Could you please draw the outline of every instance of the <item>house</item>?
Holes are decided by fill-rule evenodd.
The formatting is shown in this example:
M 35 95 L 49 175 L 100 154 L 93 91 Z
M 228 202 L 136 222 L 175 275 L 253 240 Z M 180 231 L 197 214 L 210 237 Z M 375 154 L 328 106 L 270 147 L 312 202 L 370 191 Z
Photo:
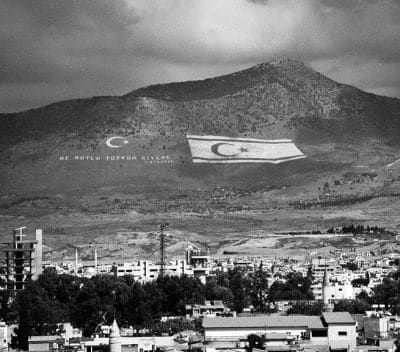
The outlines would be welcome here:
M 292 316 L 281 316 L 259 315 L 258 316 L 240 317 L 228 317 L 204 318 L 203 323 L 204 335 L 205 341 L 222 340 L 247 340 L 248 335 L 257 334 L 259 335 L 277 333 L 293 336 L 297 340 L 301 340 L 310 339 L 313 331 L 327 331 L 320 317 L 300 315 Z
M 318 316 L 295 315 L 291 316 L 278 316 L 262 315 L 246 317 L 228 317 L 204 318 L 203 322 L 204 336 L 205 342 L 209 344 L 218 343 L 220 347 L 224 341 L 228 346 L 235 342 L 237 346 L 244 347 L 247 341 L 248 335 L 256 335 L 268 337 L 271 343 L 279 344 L 283 347 L 291 345 L 294 343 L 304 346 L 321 346 L 320 350 L 326 349 L 328 345 L 331 351 L 342 351 L 354 348 L 356 344 L 356 323 L 348 312 L 323 313 L 322 317 Z M 290 339 L 282 339 L 283 335 L 290 336 Z
M 331 302 L 332 301 L 347 299 L 354 299 L 355 295 L 354 294 L 354 289 L 350 282 L 346 282 L 342 284 L 336 282 L 331 284 L 327 287 L 323 288 L 323 283 L 318 282 L 311 286 L 312 291 L 316 300 L 323 300 L 323 289 L 327 290 L 327 296 Z
M 356 346 L 356 323 L 355 321 L 348 312 L 326 312 L 321 315 L 324 321 L 328 328 L 328 341 L 331 351 L 333 350 L 337 351 L 341 350 L 352 351 Z
M 186 305 L 186 317 L 188 318 L 195 317 L 193 318 L 208 316 L 219 316 L 227 314 L 231 311 L 224 305 L 222 301 L 215 300 L 213 301 L 205 301 L 204 304 L 200 304 Z
M 376 339 L 385 338 L 389 337 L 389 322 L 390 316 L 381 316 L 377 315 L 375 316 L 365 317 L 363 324 L 364 326 L 364 336 L 368 343 L 373 343 Z
M 56 351 L 60 350 L 60 345 L 61 347 L 64 343 L 64 339 L 59 336 L 55 335 L 53 336 L 33 336 L 28 339 L 28 346 L 29 352 L 43 352 Z

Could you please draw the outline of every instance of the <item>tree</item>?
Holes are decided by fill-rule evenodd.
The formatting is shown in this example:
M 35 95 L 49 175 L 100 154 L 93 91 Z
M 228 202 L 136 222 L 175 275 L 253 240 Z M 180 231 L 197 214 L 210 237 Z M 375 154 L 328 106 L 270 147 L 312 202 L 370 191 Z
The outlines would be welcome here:
M 396 270 L 398 271 L 393 272 L 388 276 L 384 278 L 382 284 L 378 285 L 373 289 L 372 300 L 374 303 L 381 304 L 385 304 L 386 307 L 391 309 L 392 314 L 400 314 L 400 270 Z
M 193 321 L 189 321 L 184 318 L 180 318 L 182 319 L 175 319 L 169 320 L 165 322 L 156 322 L 152 321 L 150 324 L 146 325 L 146 328 L 151 329 L 152 333 L 159 336 L 165 333 L 167 333 L 170 335 L 176 334 L 183 331 L 188 330 L 193 330 L 195 329 L 195 325 Z
M 347 268 L 349 270 L 354 271 L 358 270 L 358 267 L 356 263 L 352 262 L 348 261 L 350 262 L 345 263 L 347 264 L 342 265 L 343 268 Z
M 46 291 L 41 288 L 38 282 L 32 282 L 32 281 L 25 284 L 25 289 L 19 292 L 18 293 L 14 302 L 14 308 L 17 314 L 19 326 L 16 332 L 18 340 L 18 347 L 22 349 L 28 349 L 28 336 L 57 334 L 57 323 L 62 322 L 63 315 L 63 311 L 59 304 L 49 298 Z
M 288 311 L 288 315 L 294 314 L 315 315 L 321 315 L 323 310 L 323 302 L 318 302 L 320 301 L 314 302 L 305 302 L 301 301 L 299 302 L 295 302 L 292 306 Z
M 263 270 L 262 262 L 257 270 L 250 276 L 250 280 L 249 293 L 252 300 L 253 304 L 257 311 L 261 312 L 265 312 L 265 302 L 268 295 L 268 273 Z
M 371 309 L 371 307 L 369 303 L 362 299 L 348 300 L 342 299 L 344 300 L 340 300 L 335 303 L 334 311 L 337 312 L 346 311 L 350 313 L 351 314 L 363 314 L 367 311 Z
M 229 307 L 233 307 L 233 299 L 234 299 L 233 295 L 231 291 L 228 287 L 223 287 L 225 286 L 218 285 L 216 278 L 212 277 L 207 280 L 205 287 L 205 296 L 207 300 L 220 300 L 226 305 Z
M 263 337 L 255 334 L 250 334 L 247 339 L 248 341 L 248 347 L 246 347 L 246 351 L 249 352 L 253 351 L 253 349 L 262 350 L 264 350 L 264 341 Z
M 301 273 L 291 272 L 286 277 L 286 282 L 276 281 L 272 284 L 269 291 L 268 300 L 274 302 L 280 300 L 289 300 L 293 301 L 298 300 L 311 300 L 315 298 L 311 290 L 311 281 L 309 277 L 303 277 Z
M 112 300 L 110 301 L 108 306 L 104 306 L 100 297 L 98 296 L 95 282 L 87 279 L 81 283 L 81 284 L 74 300 L 71 310 L 71 323 L 75 326 L 82 328 L 84 336 L 90 336 L 95 330 L 99 322 L 105 321 L 106 317 L 108 318 L 112 317 Z
M 249 285 L 249 280 L 245 277 L 243 273 L 238 267 L 228 272 L 229 283 L 229 287 L 232 293 L 233 297 L 233 309 L 239 313 L 246 307 L 250 304 L 250 299 L 247 292 Z
M 16 317 L 13 310 L 10 307 L 10 293 L 8 290 L 4 289 L 0 291 L 0 319 L 7 323 L 12 322 L 16 320 Z
M 369 284 L 369 279 L 367 278 L 358 278 L 353 280 L 352 279 L 351 283 L 353 287 L 357 287 L 366 286 Z

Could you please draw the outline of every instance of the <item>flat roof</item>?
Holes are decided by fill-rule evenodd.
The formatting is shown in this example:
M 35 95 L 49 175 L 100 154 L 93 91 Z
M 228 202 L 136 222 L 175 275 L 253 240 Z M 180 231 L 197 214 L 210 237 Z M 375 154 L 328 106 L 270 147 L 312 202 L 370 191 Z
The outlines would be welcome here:
M 244 317 L 216 317 L 212 318 L 206 317 L 203 321 L 203 328 L 207 329 L 224 328 L 275 328 L 298 327 L 306 327 L 312 329 L 324 329 L 326 328 L 323 323 L 321 317 L 317 316 L 296 315 L 290 316 L 281 316 L 259 315 L 260 316 Z
M 28 342 L 32 343 L 47 342 L 54 342 L 63 338 L 59 337 L 61 336 L 56 335 L 52 335 L 50 336 L 31 336 L 28 341 Z
M 324 319 L 327 324 L 355 324 L 355 321 L 349 312 L 323 312 L 322 315 Z

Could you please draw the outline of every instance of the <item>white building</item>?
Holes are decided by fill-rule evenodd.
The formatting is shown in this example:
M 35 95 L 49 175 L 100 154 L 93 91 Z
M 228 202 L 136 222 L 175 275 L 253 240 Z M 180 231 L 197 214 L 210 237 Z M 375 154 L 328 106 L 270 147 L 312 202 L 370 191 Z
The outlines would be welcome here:
M 177 276 L 186 275 L 199 278 L 204 284 L 207 277 L 210 273 L 210 256 L 208 250 L 202 250 L 191 245 L 186 249 L 185 259 L 179 259 L 167 262 L 164 266 L 164 275 L 173 276 Z M 118 277 L 127 275 L 132 276 L 136 281 L 145 282 L 156 280 L 160 274 L 161 270 L 161 264 L 146 260 L 140 260 L 137 262 L 116 264 L 109 270 L 101 265 L 101 264 L 97 266 L 97 272 L 102 274 L 103 270 L 112 272 Z
M 205 341 L 210 344 L 219 342 L 219 346 L 224 343 L 229 347 L 233 342 L 238 346 L 244 346 L 248 336 L 253 334 L 260 335 L 275 336 L 277 337 L 283 334 L 292 337 L 292 342 L 283 339 L 274 339 L 284 344 L 296 342 L 304 346 L 321 346 L 321 348 L 329 346 L 331 351 L 352 351 L 356 345 L 356 323 L 348 312 L 330 312 L 328 313 L 323 313 L 322 317 L 314 316 L 297 315 L 291 316 L 275 316 L 263 315 L 247 317 L 228 317 L 204 318 L 203 322 L 204 336 Z
M 337 283 L 332 283 L 328 286 L 324 288 L 326 291 L 327 297 L 332 301 L 340 300 L 345 299 L 354 299 L 355 297 L 354 290 L 353 286 L 348 282 L 343 284 Z M 317 283 L 310 286 L 316 300 L 323 300 L 323 283 Z
M 6 323 L 4 322 L 0 322 L 0 350 L 3 351 L 8 351 L 8 327 Z
M 348 312 L 326 312 L 322 314 L 324 322 L 328 325 L 328 343 L 331 350 L 341 350 L 352 351 L 356 346 L 356 324 L 354 320 Z
M 61 345 L 63 345 L 64 341 L 60 336 L 54 335 L 52 336 L 31 336 L 28 340 L 28 346 L 29 352 L 47 352 L 58 351 Z
M 161 265 L 157 263 L 153 263 L 147 260 L 142 260 L 132 263 L 126 263 L 115 265 L 114 270 L 117 277 L 121 277 L 127 275 L 132 276 L 137 281 L 143 282 L 152 281 L 157 279 L 161 271 Z M 187 264 L 185 260 L 175 260 L 167 263 L 164 267 L 164 275 L 173 276 L 180 276 L 184 274 L 191 276 L 193 276 L 193 271 L 191 267 Z
M 314 281 L 318 282 L 322 282 L 324 277 L 325 272 L 327 272 L 330 276 L 335 274 L 336 270 L 336 265 L 334 260 L 332 259 L 318 258 L 312 260 L 311 265 L 311 269 L 314 280 Z
M 222 315 L 230 313 L 230 309 L 225 306 L 222 301 L 218 300 L 213 300 L 209 301 L 205 301 L 204 304 L 199 304 L 187 305 L 185 306 L 186 314 L 186 318 L 190 318 L 194 317 L 194 318 L 207 316 L 210 317 L 222 316 Z

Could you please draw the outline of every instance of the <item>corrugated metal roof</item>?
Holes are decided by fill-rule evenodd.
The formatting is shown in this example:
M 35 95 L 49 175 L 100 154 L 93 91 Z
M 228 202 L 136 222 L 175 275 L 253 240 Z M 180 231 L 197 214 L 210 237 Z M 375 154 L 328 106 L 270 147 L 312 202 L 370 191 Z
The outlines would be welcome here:
M 321 329 L 325 328 L 320 316 L 315 316 L 297 315 L 291 316 L 279 316 L 259 315 L 261 316 L 245 317 L 226 317 L 204 318 L 203 323 L 203 328 L 253 328 L 263 328 L 286 327 L 307 327 L 311 329 Z
M 324 319 L 327 324 L 336 324 L 334 323 L 343 324 L 355 324 L 355 321 L 351 316 L 349 312 L 325 312 L 323 313 L 322 314 Z

